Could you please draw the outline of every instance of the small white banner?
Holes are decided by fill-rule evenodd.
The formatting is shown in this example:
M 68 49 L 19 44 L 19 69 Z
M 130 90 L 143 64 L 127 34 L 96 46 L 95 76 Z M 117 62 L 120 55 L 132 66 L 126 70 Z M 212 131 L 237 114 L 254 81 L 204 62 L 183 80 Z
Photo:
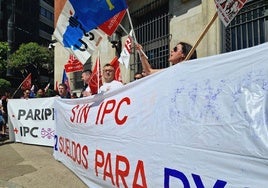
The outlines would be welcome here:
M 31 144 L 50 146 L 54 146 L 55 124 L 54 104 L 55 98 L 36 98 L 32 99 L 8 99 L 8 111 L 9 119 L 11 122 L 10 127 L 10 137 L 15 139 L 13 141 Z

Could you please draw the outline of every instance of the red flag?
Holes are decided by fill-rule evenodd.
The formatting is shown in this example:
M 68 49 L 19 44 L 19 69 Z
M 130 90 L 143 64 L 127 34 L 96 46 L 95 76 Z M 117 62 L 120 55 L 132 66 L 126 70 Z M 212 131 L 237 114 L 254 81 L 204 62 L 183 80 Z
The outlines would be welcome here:
M 122 82 L 121 73 L 120 67 L 117 55 L 115 58 L 114 56 L 114 59 L 109 63 L 114 67 L 115 71 L 115 80 Z
M 91 90 L 92 95 L 93 94 L 97 94 L 99 89 L 102 84 L 102 78 L 100 66 L 100 57 L 98 56 L 96 60 L 96 62 L 93 70 L 91 76 L 90 80 L 88 84 Z
M 31 82 L 31 73 L 29 74 L 28 75 L 24 80 L 21 85 L 21 89 L 23 90 L 30 89 L 32 85 Z
M 118 26 L 121 22 L 126 12 L 126 10 L 124 10 L 120 12 L 105 22 L 99 26 L 100 29 L 108 35 L 110 36 L 114 33 Z
M 66 73 L 75 72 L 82 71 L 83 69 L 83 64 L 73 55 L 69 55 L 69 58 L 67 64 L 64 65 L 64 66 Z

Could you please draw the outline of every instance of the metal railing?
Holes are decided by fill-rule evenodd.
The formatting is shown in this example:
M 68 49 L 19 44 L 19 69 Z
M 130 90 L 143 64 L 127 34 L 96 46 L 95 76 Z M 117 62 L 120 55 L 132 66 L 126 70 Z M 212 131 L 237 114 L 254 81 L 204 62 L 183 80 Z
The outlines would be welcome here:
M 268 0 L 256 0 L 254 1 L 250 1 L 246 4 L 244 6 L 238 14 L 230 24 L 225 28 L 225 32 L 223 40 L 224 41 L 223 46 L 223 51 L 228 52 L 246 48 L 254 46 L 268 41 Z
M 143 49 L 145 53 L 148 57 L 148 59 L 150 63 L 153 68 L 165 68 L 169 66 L 168 58 L 169 54 L 169 49 L 170 33 L 169 29 L 170 15 L 167 13 L 158 17 L 152 18 L 152 19 L 141 24 L 134 28 L 137 40 L 143 47 Z M 130 63 L 130 67 L 132 72 L 141 72 L 142 68 L 141 63 L 139 58 L 136 54 L 134 57 L 134 63 Z

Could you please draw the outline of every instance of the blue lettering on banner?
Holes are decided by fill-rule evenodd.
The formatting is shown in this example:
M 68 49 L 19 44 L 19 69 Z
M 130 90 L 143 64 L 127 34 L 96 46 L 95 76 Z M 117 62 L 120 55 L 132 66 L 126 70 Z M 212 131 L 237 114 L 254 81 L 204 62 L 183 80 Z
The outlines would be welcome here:
M 171 176 L 178 179 L 183 183 L 184 187 L 185 188 L 190 188 L 190 184 L 187 178 L 184 173 L 180 172 L 180 171 L 168 168 L 165 168 L 164 171 L 164 186 L 165 188 L 169 188 L 170 187 L 169 182 L 170 184 L 170 178 Z M 205 186 L 203 184 L 200 176 L 196 174 L 191 174 L 197 188 L 205 188 Z M 224 188 L 227 183 L 226 181 L 221 180 L 217 180 L 213 187 L 214 188 Z
M 54 142 L 55 140 L 54 144 L 55 142 L 54 149 L 56 151 L 58 151 L 58 136 L 56 135 L 54 135 Z

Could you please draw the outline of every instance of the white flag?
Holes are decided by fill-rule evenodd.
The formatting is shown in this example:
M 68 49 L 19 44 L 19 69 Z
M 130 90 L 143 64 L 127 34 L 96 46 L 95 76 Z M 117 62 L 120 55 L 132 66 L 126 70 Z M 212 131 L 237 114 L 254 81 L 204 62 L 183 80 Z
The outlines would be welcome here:
M 130 55 L 131 51 L 132 41 L 133 30 L 131 30 L 128 37 L 126 41 L 123 49 L 120 55 L 120 58 L 118 60 L 121 64 L 125 65 L 126 68 L 130 67 L 129 66 Z

